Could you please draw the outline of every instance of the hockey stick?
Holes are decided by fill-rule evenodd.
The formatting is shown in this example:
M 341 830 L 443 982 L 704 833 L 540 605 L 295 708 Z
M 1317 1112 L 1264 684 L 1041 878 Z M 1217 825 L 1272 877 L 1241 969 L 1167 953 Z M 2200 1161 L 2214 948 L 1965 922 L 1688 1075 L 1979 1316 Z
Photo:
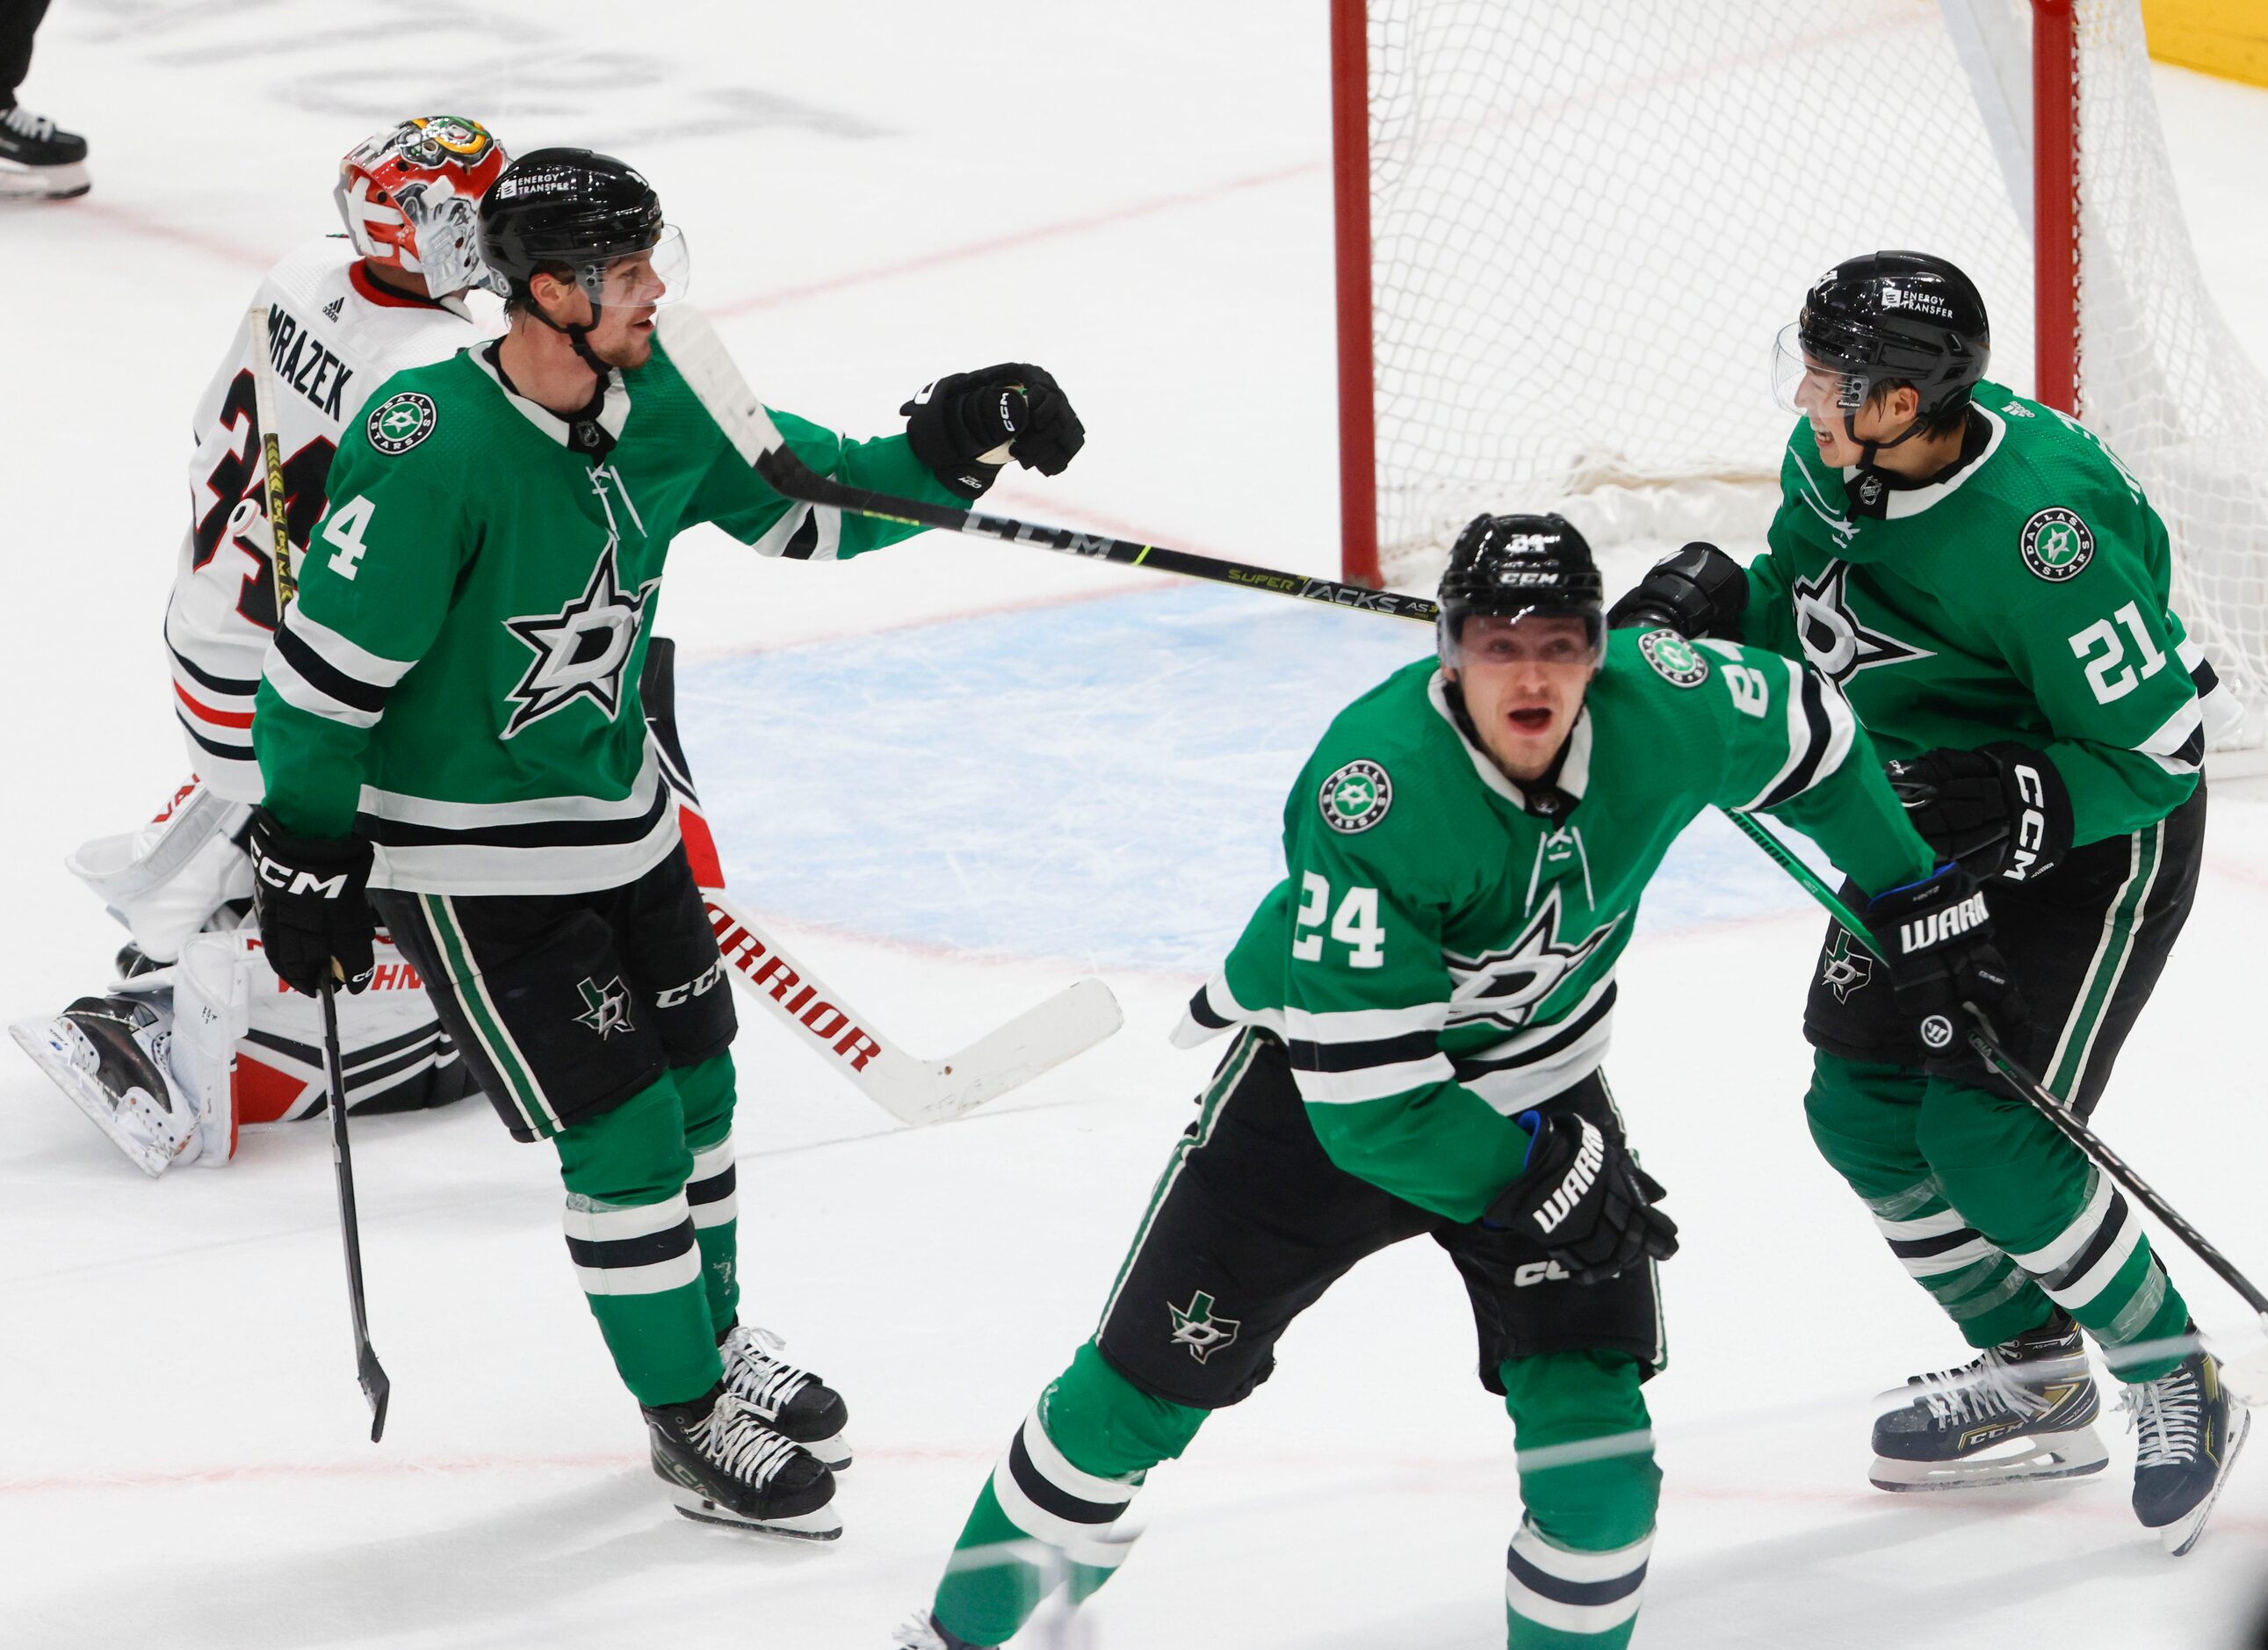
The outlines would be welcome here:
M 1963 1005 L 1975 1022 L 1966 1035 L 1970 1046 L 2053 1126 L 2144 1206 L 2258 1315 L 2264 1330 L 2268 1331 L 2268 1296 L 2135 1171 L 2074 1112 L 2007 1050 L 1981 1012 L 1972 1005 Z M 1852 936 L 1888 966 L 1882 947 L 1816 873 L 1761 822 L 1737 814 L 1730 817 Z M 2268 1345 L 2224 1363 L 2221 1374 L 2230 1391 L 2249 1405 L 2268 1404 Z
M 806 965 L 790 955 L 722 890 L 702 892 L 725 963 L 751 996 L 891 1116 L 909 1126 L 948 1121 L 1061 1064 L 1111 1035 L 1123 1023 L 1123 1013 L 1107 985 L 1094 979 L 1079 981 L 961 1050 L 940 1060 L 926 1060 L 902 1050 Z
M 1088 534 L 873 492 L 820 476 L 794 455 L 703 317 L 682 306 L 661 312 L 656 327 L 680 371 L 745 459 L 781 495 L 804 503 L 890 520 L 1017 542 L 1338 606 L 1429 622 L 1438 617 L 1439 607 L 1431 600 L 1100 535 Z M 1969 1040 L 2036 1108 L 2158 1217 L 2268 1322 L 2268 1299 L 2007 1052 L 1980 1017 Z M 1726 810 L 1734 823 L 1879 957 L 1881 953 L 1860 920 L 1768 829 L 1745 814 Z M 2268 1347 L 2240 1362 L 2268 1399 Z M 2230 1385 L 2235 1390 L 2240 1366 L 2229 1366 Z
M 296 577 L 291 566 L 284 470 L 276 414 L 268 309 L 256 304 L 248 313 L 248 330 L 254 355 L 253 372 L 255 416 L 260 430 L 266 509 L 272 541 L 273 578 L 278 615 L 296 598 Z
M 324 1052 L 337 1191 L 356 1352 L 358 1381 L 372 1412 L 371 1440 L 375 1443 L 381 1439 L 390 1394 L 390 1381 L 375 1352 L 369 1336 L 347 1120 L 347 1097 L 334 984 L 326 979 L 320 993 L 324 1023 Z
M 1430 600 L 1152 545 L 1018 520 L 858 488 L 819 475 L 796 457 L 702 313 L 680 304 L 657 312 L 656 327 L 671 360 L 744 459 L 780 495 L 799 502 L 878 519 L 1031 545 L 1084 558 L 1146 568 L 1331 605 L 1432 622 L 1439 609 Z

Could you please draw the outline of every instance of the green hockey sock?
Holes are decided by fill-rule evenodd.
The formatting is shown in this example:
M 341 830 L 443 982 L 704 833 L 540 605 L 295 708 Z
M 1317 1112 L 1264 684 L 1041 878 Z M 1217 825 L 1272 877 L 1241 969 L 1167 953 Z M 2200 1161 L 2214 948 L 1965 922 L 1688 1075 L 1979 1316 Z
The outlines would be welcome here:
M 1955 1209 L 1921 1143 L 1926 1100 L 1931 1099 L 1929 1079 L 1896 1066 L 1856 1063 L 1819 1051 L 1805 1108 L 1819 1152 L 1865 1201 L 1892 1253 L 1910 1276 L 1939 1302 L 1972 1347 L 1999 1344 L 2049 1321 L 2053 1305 L 2027 1272 Z
M 1116 1372 L 1091 1342 L 1082 1346 L 1013 1436 L 971 1510 L 932 1606 L 937 1622 L 972 1645 L 997 1646 L 1010 1639 L 1059 1584 L 1075 1606 L 1099 1588 L 1123 1562 L 1128 1545 L 1108 1533 L 1156 1462 L 1180 1455 L 1208 1412 L 1152 1396 Z
M 1515 1426 L 1525 1515 L 1507 1552 L 1506 1629 L 1509 1650 L 1622 1650 L 1635 1630 L 1660 1491 L 1638 1360 L 1619 1352 L 1568 1352 L 1506 1361 L 1498 1369 Z
M 695 1227 L 684 1187 L 693 1164 L 676 1087 L 666 1076 L 615 1109 L 572 1125 L 555 1137 L 567 1195 L 564 1221 L 568 1249 L 580 1284 L 623 1382 L 643 1406 L 686 1402 L 703 1396 L 723 1378 Z
M 720 1334 L 736 1321 L 740 1292 L 737 1267 L 736 1171 L 732 1128 L 735 1097 L 734 1072 L 729 1053 L 674 1072 L 685 1118 L 686 1143 L 693 1155 L 693 1167 L 685 1190 L 702 1260 L 702 1271 L 712 1330 Z

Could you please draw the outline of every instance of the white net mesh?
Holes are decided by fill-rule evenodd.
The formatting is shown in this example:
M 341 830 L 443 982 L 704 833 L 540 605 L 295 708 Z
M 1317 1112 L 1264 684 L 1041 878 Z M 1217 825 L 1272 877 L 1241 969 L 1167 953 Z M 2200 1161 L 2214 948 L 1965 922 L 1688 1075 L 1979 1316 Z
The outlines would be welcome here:
M 1817 274 L 1851 253 L 1892 246 L 1948 255 L 1977 279 L 1993 319 L 1992 377 L 2028 394 L 2034 387 L 2028 6 L 2023 0 L 1591 0 L 1583 5 L 1503 5 L 1496 0 L 1370 0 L 1369 22 L 1373 322 L 1380 558 L 1389 584 L 1426 587 L 1459 527 L 1479 510 L 1563 508 L 1601 546 L 1760 541 L 1789 420 L 1770 399 L 1770 343 Z M 2083 413 L 2141 478 L 2173 531 L 2182 567 L 2176 604 L 2247 698 L 2268 704 L 2268 505 L 2242 457 L 2268 445 L 2268 390 L 2228 334 L 2198 276 L 2159 130 L 2135 0 L 2082 0 Z

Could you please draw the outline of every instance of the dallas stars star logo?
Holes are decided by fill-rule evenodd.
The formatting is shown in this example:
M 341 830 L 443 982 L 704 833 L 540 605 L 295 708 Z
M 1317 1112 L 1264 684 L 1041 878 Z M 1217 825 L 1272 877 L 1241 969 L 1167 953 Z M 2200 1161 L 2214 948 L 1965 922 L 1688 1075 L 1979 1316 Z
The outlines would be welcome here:
M 1615 918 L 1572 944 L 1562 944 L 1557 937 L 1562 912 L 1562 888 L 1555 883 L 1512 947 L 1471 957 L 1443 954 L 1454 983 L 1447 1020 L 1452 1024 L 1492 1022 L 1506 1029 L 1518 1029 L 1531 1019 L 1536 1008 L 1604 944 L 1620 921 Z
M 1211 1353 L 1234 1342 L 1241 1322 L 1213 1315 L 1214 1298 L 1208 1293 L 1198 1291 L 1186 1308 L 1167 1304 L 1173 1327 L 1171 1340 L 1187 1347 L 1197 1362 L 1204 1364 Z
M 1831 990 L 1838 1002 L 1847 1001 L 1851 992 L 1865 988 L 1873 979 L 1874 961 L 1864 950 L 1855 947 L 1848 932 L 1837 927 L 1835 941 L 1822 961 L 1821 982 Z
M 509 739 L 529 726 L 579 700 L 588 699 L 609 722 L 619 713 L 624 670 L 639 633 L 646 601 L 659 581 L 652 578 L 630 592 L 620 584 L 617 571 L 618 541 L 611 536 L 582 593 L 556 613 L 504 619 L 505 628 L 536 655 L 510 695 L 516 707 L 501 736 Z
M 1846 588 L 1852 564 L 1832 559 L 1817 579 L 1799 577 L 1793 585 L 1793 603 L 1799 640 L 1810 664 L 1839 687 L 1861 670 L 1907 662 L 1933 656 L 1932 652 L 1861 623 L 1851 608 Z
M 591 1028 L 603 1041 L 617 1031 L 634 1030 L 630 1013 L 630 991 L 618 976 L 601 986 L 586 977 L 578 983 L 578 991 L 586 1007 L 586 1013 L 575 1017 L 578 1022 Z

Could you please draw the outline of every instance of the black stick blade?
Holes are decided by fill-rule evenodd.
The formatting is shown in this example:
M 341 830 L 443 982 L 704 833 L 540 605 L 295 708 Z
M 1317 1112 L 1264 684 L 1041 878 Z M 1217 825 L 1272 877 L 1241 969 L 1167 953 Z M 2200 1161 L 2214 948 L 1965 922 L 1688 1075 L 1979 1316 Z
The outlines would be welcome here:
M 372 1412 L 371 1440 L 374 1444 L 380 1440 L 386 1421 L 390 1394 L 390 1380 L 380 1364 L 373 1349 L 365 1342 L 360 1349 L 358 1362 L 358 1381 Z

